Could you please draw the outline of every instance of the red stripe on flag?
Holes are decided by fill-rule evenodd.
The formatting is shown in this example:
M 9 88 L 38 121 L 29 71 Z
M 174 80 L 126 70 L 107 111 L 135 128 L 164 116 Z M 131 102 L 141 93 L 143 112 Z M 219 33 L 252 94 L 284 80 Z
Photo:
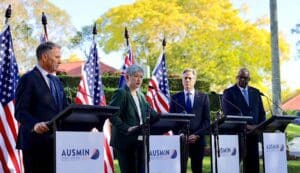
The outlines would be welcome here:
M 17 131 L 14 123 L 14 119 L 8 106 L 4 106 L 4 111 L 6 116 L 7 122 L 10 128 L 13 135 L 15 142 L 17 139 Z
M 149 82 L 149 85 L 153 87 L 151 88 L 149 88 L 148 91 L 151 95 L 153 97 L 147 96 L 147 100 L 154 109 L 158 112 L 169 112 L 169 105 L 164 99 L 159 91 L 158 87 L 156 83 L 152 78 Z
M 18 162 L 18 160 L 14 152 L 14 147 L 12 147 L 10 143 L 8 138 L 7 133 L 5 130 L 3 123 L 4 123 L 1 117 L 0 118 L 0 131 L 3 137 L 4 141 L 8 154 L 11 159 L 15 169 L 17 173 L 20 173 L 20 168 Z M 9 121 L 8 124 L 10 124 Z
M 109 151 L 112 151 L 110 149 L 110 145 L 109 145 L 107 140 L 106 139 L 105 146 L 108 150 L 109 152 L 107 152 L 107 154 L 110 165 L 113 165 L 113 159 L 112 152 Z M 112 167 L 113 169 L 113 166 Z
M 113 157 L 111 151 L 110 153 L 111 149 L 110 151 L 110 146 L 109 146 L 107 138 L 105 138 L 104 143 L 104 149 L 107 156 L 107 159 L 109 160 L 105 160 L 105 173 L 109 173 L 108 170 L 108 168 L 111 168 L 112 172 L 114 172 Z
M 105 172 L 103 173 L 114 173 L 113 155 L 113 153 L 109 144 L 111 136 L 111 124 L 109 120 L 110 119 L 106 119 L 104 125 L 103 125 L 104 143 L 104 150 L 106 158 L 105 156 L 104 158 Z
M 156 99 L 157 95 L 157 92 L 156 94 L 154 90 L 153 90 L 151 91 L 150 91 L 153 97 L 152 100 L 153 98 L 154 109 L 155 107 L 156 111 L 160 113 L 161 111 L 159 107 L 158 103 Z
M 86 81 L 86 79 L 84 79 L 85 77 L 81 77 L 84 78 L 82 79 L 82 83 L 80 83 L 84 86 L 79 85 L 79 91 L 82 95 L 84 100 L 82 102 L 86 104 L 89 104 L 89 97 L 88 99 L 89 96 L 87 90 L 88 90 L 87 87 L 89 86 L 86 86 L 84 81 Z
M 0 149 L 0 159 L 1 163 L 4 173 L 9 173 L 10 172 L 6 162 L 5 159 L 2 149 L 1 147 Z
M 158 100 L 158 103 L 160 103 L 164 109 L 168 112 L 169 112 L 169 108 L 168 103 L 167 104 L 163 98 L 162 98 L 160 94 L 157 94 L 158 98 L 157 96 Z
M 84 74 L 85 76 L 84 70 L 82 70 L 82 75 L 81 80 L 78 86 L 78 89 L 74 102 L 78 104 L 89 104 L 89 102 L 87 90 L 85 84 L 84 80 L 85 82 Z

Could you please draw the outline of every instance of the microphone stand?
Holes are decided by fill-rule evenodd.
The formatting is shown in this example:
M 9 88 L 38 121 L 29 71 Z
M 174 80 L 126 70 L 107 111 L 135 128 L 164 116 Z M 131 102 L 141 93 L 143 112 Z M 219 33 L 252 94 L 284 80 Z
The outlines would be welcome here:
M 143 140 L 144 154 L 144 173 L 149 173 L 149 148 L 148 144 L 149 144 L 150 126 L 150 112 L 147 108 L 146 115 L 146 121 L 143 126 L 142 129 Z
M 184 168 L 181 168 L 181 172 L 184 173 L 186 172 L 187 168 L 187 162 L 189 153 L 189 149 L 188 138 L 190 134 L 189 130 L 190 124 L 189 122 L 187 123 L 183 126 L 180 134 L 183 139 L 183 144 L 180 146 L 182 146 L 183 154 L 183 158 L 182 167 Z
M 216 114 L 215 120 L 216 122 L 216 124 L 213 132 L 214 138 L 215 154 L 214 152 L 215 156 L 215 173 L 218 173 L 218 159 L 220 156 L 219 140 L 219 125 L 218 127 L 219 122 L 218 122 L 221 117 L 221 114 L 219 110 Z
M 274 105 L 275 105 L 277 109 L 278 107 L 281 111 L 281 115 L 277 115 L 279 116 L 282 116 L 282 113 L 285 111 L 280 107 L 281 106 L 276 103 L 270 98 L 263 93 L 261 92 L 259 93 L 262 97 L 263 95 L 266 99 L 267 97 L 269 107 L 270 107 L 271 114 L 273 117 L 272 107 L 271 107 L 269 102 L 270 102 Z

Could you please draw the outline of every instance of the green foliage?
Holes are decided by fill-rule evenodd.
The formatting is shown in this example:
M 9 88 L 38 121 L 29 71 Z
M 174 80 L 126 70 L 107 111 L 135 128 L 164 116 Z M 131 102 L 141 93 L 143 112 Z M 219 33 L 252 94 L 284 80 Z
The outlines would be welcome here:
M 295 137 L 299 137 L 300 135 L 300 125 L 292 124 L 292 123 L 288 125 L 286 129 L 287 139 L 289 141 Z
M 69 100 L 73 101 L 76 95 L 78 88 L 77 88 L 80 81 L 80 77 L 73 77 L 62 75 L 61 74 L 60 78 L 65 87 L 65 91 Z M 104 90 L 107 102 L 108 101 L 109 101 L 113 93 L 117 88 L 119 83 L 119 76 L 108 76 L 104 75 L 103 77 L 102 75 L 102 82 L 104 85 Z M 183 90 L 182 86 L 181 79 L 179 78 L 169 78 L 170 91 L 172 95 L 176 92 Z M 197 80 L 195 87 L 195 89 L 199 90 L 203 92 L 209 92 L 209 87 L 210 87 L 209 83 L 205 81 Z M 142 91 L 146 94 L 148 87 L 149 79 L 144 79 L 142 87 Z M 214 94 L 210 97 L 212 98 L 215 97 Z
M 161 42 L 164 36 L 168 43 L 166 47 L 166 54 L 168 70 L 168 74 L 180 74 L 182 70 L 188 67 L 196 68 L 198 74 L 198 78 L 209 82 L 212 90 L 221 91 L 235 81 L 235 77 L 239 68 L 244 67 L 248 67 L 251 73 L 251 83 L 264 91 L 270 89 L 265 81 L 270 81 L 271 73 L 270 34 L 265 28 L 268 21 L 261 19 L 253 23 L 241 19 L 239 14 L 243 9 L 234 9 L 230 0 L 167 0 L 163 1 L 143 0 L 139 0 L 130 5 L 124 5 L 111 9 L 100 17 L 97 21 L 99 33 L 101 33 L 99 43 L 106 53 L 125 49 L 123 33 L 125 25 L 129 30 L 131 46 L 137 59 L 146 59 L 149 64 L 153 68 L 161 51 Z M 285 60 L 289 51 L 287 44 L 283 39 L 280 39 L 280 44 L 281 60 Z
M 49 40 L 56 42 L 64 46 L 69 42 L 67 37 L 71 36 L 71 31 L 75 30 L 71 24 L 70 19 L 66 12 L 58 8 L 51 3 L 47 0 L 38 0 L 40 1 L 32 0 L 13 0 L 15 1 L 7 0 L 1 0 L 0 5 L 1 13 L 2 15 L 9 4 L 11 4 L 12 14 L 9 23 L 11 28 L 14 46 L 14 50 L 21 74 L 25 72 L 36 64 L 35 50 L 40 41 L 40 35 L 44 33 L 43 26 L 41 22 L 41 18 L 42 12 L 45 12 L 48 20 L 47 29 L 48 27 L 48 36 Z M 0 17 L 0 28 L 3 28 L 5 19 L 4 15 Z
M 300 168 L 300 161 L 298 160 L 294 161 L 293 159 L 292 161 L 288 161 L 288 172 L 291 173 L 298 173 Z M 211 167 L 211 158 L 209 156 L 205 156 L 203 160 L 203 173 L 210 173 L 212 172 Z M 119 165 L 117 160 L 114 160 L 114 163 L 115 173 L 120 173 Z M 187 173 L 192 173 L 190 162 L 190 158 L 188 161 L 187 169 Z M 262 173 L 263 171 L 263 164 L 264 163 L 260 162 L 260 169 Z

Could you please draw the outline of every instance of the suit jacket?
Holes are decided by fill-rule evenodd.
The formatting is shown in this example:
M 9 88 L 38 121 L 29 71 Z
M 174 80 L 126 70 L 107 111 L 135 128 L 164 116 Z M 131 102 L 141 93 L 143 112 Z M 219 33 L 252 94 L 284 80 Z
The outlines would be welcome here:
M 42 145 L 46 142 L 52 142 L 50 133 L 41 135 L 33 132 L 34 125 L 39 122 L 51 120 L 54 117 L 64 108 L 68 105 L 68 103 L 61 83 L 58 78 L 55 78 L 57 84 L 58 90 L 60 97 L 60 102 L 62 105 L 58 106 L 55 102 L 50 90 L 40 71 L 35 66 L 35 68 L 22 76 L 19 81 L 17 86 L 16 93 L 15 116 L 19 123 L 20 123 L 19 132 L 17 140 L 17 149 L 28 149 L 33 148 L 38 145 Z
M 200 137 L 199 143 L 203 145 L 205 145 L 205 143 L 204 136 L 198 132 L 200 129 L 208 127 L 210 123 L 210 115 L 209 98 L 207 94 L 202 93 L 198 91 L 195 91 L 194 101 L 192 113 L 196 115 L 195 116 L 190 122 L 190 134 L 193 134 L 201 136 Z M 183 91 L 172 96 L 172 99 L 170 107 L 170 112 L 173 113 L 177 113 L 186 112 L 185 108 L 186 106 L 185 99 L 185 95 Z
M 250 124 L 258 124 L 264 121 L 265 121 L 266 117 L 265 116 L 265 112 L 260 94 L 259 90 L 253 87 L 248 86 L 249 106 L 247 103 L 244 98 L 242 93 L 237 85 L 235 85 L 231 87 L 225 90 L 224 90 L 222 98 L 222 108 L 225 115 L 238 115 L 249 116 L 253 117 L 253 120 L 248 122 Z
M 136 126 L 140 125 L 140 117 L 139 119 L 137 108 L 133 98 L 127 85 L 125 88 L 121 88 L 115 91 L 115 92 L 110 103 L 111 106 L 117 106 L 121 108 L 110 118 L 112 125 L 112 134 L 110 143 L 112 147 L 117 149 L 124 150 L 130 147 L 134 147 L 135 142 L 137 141 L 138 135 L 137 133 L 129 135 L 127 134 L 128 128 L 132 126 Z M 146 120 L 147 114 L 150 114 L 151 119 L 157 119 L 157 113 L 152 109 L 151 109 L 144 96 L 141 92 L 136 92 L 139 100 L 143 124 Z

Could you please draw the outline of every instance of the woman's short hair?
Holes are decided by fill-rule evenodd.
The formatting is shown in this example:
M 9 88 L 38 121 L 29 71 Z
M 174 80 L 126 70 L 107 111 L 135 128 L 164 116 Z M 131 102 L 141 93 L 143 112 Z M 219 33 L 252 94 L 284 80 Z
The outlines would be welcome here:
M 134 75 L 136 72 L 142 72 L 144 75 L 144 71 L 142 67 L 138 65 L 134 64 L 130 66 L 126 69 L 126 74 L 130 76 Z

